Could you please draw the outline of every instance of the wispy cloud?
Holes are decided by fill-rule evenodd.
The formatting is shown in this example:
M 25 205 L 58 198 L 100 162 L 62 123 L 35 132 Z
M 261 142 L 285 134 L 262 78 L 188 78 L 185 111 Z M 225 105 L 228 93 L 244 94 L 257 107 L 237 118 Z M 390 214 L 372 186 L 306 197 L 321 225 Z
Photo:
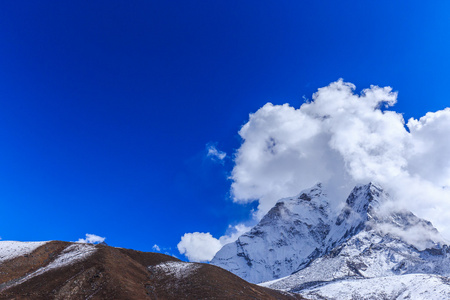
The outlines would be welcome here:
M 207 157 L 215 161 L 223 162 L 223 161 L 227 155 L 226 153 L 217 149 L 215 144 L 211 143 L 209 143 L 206 145 L 207 153 Z
M 154 251 L 160 252 L 161 250 L 161 248 L 156 244 L 154 244 L 152 248 Z

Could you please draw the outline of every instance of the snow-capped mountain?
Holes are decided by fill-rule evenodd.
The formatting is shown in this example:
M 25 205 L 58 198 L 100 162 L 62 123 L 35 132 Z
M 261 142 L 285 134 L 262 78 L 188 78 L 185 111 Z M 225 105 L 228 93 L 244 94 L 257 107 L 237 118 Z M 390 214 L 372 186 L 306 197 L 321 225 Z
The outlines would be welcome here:
M 251 231 L 240 236 L 236 242 L 225 245 L 214 257 L 211 263 L 228 270 L 246 280 L 253 283 L 259 283 L 288 275 L 299 269 L 301 265 L 305 265 L 313 259 L 323 254 L 326 247 L 325 241 L 330 231 L 330 209 L 328 195 L 319 183 L 312 188 L 304 191 L 295 197 L 278 200 L 276 204 Z
M 282 199 L 278 201 L 275 205 L 250 232 L 243 234 L 236 242 L 226 245 L 216 254 L 211 263 L 224 268 L 236 274 L 249 282 L 258 283 L 283 277 L 301 269 L 315 259 L 328 252 L 363 228 L 365 222 L 372 211 L 372 205 L 376 206 L 388 196 L 373 184 L 355 188 L 347 200 L 347 204 L 338 215 L 331 209 L 329 195 L 320 183 L 309 189 L 305 190 L 295 197 Z
M 355 187 L 347 199 L 344 207 L 337 213 L 330 210 L 329 197 L 319 184 L 295 197 L 280 200 L 254 229 L 242 236 L 234 243 L 226 245 L 216 255 L 212 262 L 252 282 L 271 280 L 260 285 L 280 290 L 298 292 L 308 298 L 330 299 L 332 290 L 337 291 L 341 288 L 354 291 L 335 299 L 352 299 L 361 286 L 385 282 L 394 277 L 398 279 L 396 286 L 367 290 L 376 293 L 371 296 L 357 298 L 368 299 L 379 292 L 378 296 L 391 293 L 406 296 L 410 295 L 411 290 L 405 289 L 408 285 L 421 280 L 428 280 L 430 288 L 447 294 L 450 290 L 447 277 L 450 273 L 450 250 L 431 223 L 419 218 L 409 211 L 401 210 L 389 206 L 389 195 L 378 186 L 371 183 Z

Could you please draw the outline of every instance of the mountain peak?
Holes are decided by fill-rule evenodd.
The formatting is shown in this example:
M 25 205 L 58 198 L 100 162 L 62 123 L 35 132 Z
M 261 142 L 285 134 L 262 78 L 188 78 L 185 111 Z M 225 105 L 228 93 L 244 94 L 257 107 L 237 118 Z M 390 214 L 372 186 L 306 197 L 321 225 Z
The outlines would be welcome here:
M 276 204 L 251 231 L 242 235 L 236 242 L 226 245 L 216 254 L 211 263 L 229 270 L 249 281 L 255 283 L 278 278 L 288 275 L 308 265 L 310 261 L 326 253 L 352 236 L 362 230 L 372 214 L 372 206 L 379 206 L 378 202 L 383 202 L 388 196 L 379 185 L 372 183 L 355 187 L 346 201 L 346 205 L 338 216 L 330 206 L 331 201 L 322 183 L 317 183 L 313 187 L 301 191 L 297 196 L 280 199 Z
M 304 200 L 309 201 L 313 198 L 317 198 L 323 195 L 325 195 L 322 183 L 318 183 L 311 188 L 303 190 L 298 196 L 297 198 L 300 199 Z
M 332 229 L 332 237 L 329 239 L 335 241 L 330 243 L 330 247 L 334 247 L 360 231 L 366 226 L 366 222 L 374 219 L 378 219 L 377 215 L 381 204 L 388 201 L 389 195 L 377 184 L 371 182 L 368 184 L 355 186 L 346 201 L 346 204 L 336 219 L 335 224 L 337 226 Z M 341 235 L 341 239 L 337 237 Z
M 374 196 L 379 196 L 384 192 L 383 188 L 379 185 L 372 182 L 371 182 L 367 184 L 362 184 L 355 186 L 347 200 L 347 204 L 352 205 L 352 195 L 359 196 L 365 194 L 369 197 L 365 198 L 370 202 L 374 200 Z
M 361 185 L 357 185 L 352 191 L 346 201 L 346 208 L 343 210 L 350 210 L 354 212 L 359 213 L 364 219 L 368 213 L 369 215 L 373 212 L 373 208 L 379 208 L 380 205 L 388 200 L 389 196 L 383 189 L 380 185 L 370 182 L 369 184 Z
M 302 190 L 297 196 L 292 197 L 282 198 L 277 201 L 277 203 L 281 202 L 292 201 L 296 199 L 300 200 L 309 201 L 313 200 L 313 199 L 326 197 L 327 195 L 322 183 L 316 183 L 313 187 Z

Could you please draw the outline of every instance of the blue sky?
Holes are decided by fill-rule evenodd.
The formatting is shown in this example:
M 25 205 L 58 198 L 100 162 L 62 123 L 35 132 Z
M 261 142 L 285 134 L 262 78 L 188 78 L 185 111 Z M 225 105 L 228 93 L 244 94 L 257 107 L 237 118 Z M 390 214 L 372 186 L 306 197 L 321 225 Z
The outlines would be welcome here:
M 231 202 L 229 177 L 233 166 L 233 153 L 242 145 L 238 132 L 249 116 L 268 102 L 298 107 L 318 89 L 341 77 L 355 84 L 358 91 L 371 85 L 390 86 L 399 93 L 395 110 L 408 119 L 447 107 L 450 78 L 450 4 L 446 1 L 314 1 L 62 1 L 3 1 L 0 5 L 0 152 L 0 197 L 2 204 L 0 219 L 0 236 L 6 240 L 77 240 L 89 232 L 104 236 L 110 245 L 150 251 L 154 243 L 179 256 L 176 246 L 184 233 L 197 231 L 222 236 L 229 225 L 247 221 L 256 203 L 242 205 Z M 211 143 L 228 154 L 223 164 L 208 158 L 206 146 Z

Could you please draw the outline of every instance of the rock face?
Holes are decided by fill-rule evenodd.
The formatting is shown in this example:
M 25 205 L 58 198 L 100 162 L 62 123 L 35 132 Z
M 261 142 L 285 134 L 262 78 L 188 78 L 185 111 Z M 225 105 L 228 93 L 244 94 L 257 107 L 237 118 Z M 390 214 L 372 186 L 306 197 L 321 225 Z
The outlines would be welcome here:
M 431 223 L 416 216 L 411 212 L 391 208 L 387 210 L 384 205 L 389 201 L 389 196 L 377 185 L 371 183 L 355 187 L 347 199 L 344 207 L 337 214 L 329 209 L 329 198 L 319 184 L 295 197 L 280 200 L 255 228 L 242 236 L 234 243 L 226 245 L 217 254 L 212 263 L 219 265 L 252 282 L 269 281 L 260 285 L 286 291 L 296 292 L 313 299 L 372 299 L 369 297 L 392 299 L 386 295 L 391 294 L 413 295 L 407 284 L 426 280 L 433 289 L 440 293 L 427 292 L 431 298 L 443 299 L 442 292 L 450 298 L 450 287 L 447 278 L 450 274 L 450 250 Z M 397 285 L 374 291 L 369 287 L 377 282 L 388 282 L 398 278 Z M 365 291 L 376 293 L 371 296 L 360 289 L 361 285 L 369 288 Z M 341 289 L 349 293 L 336 293 Z M 422 283 L 422 288 L 427 287 Z
M 304 299 L 299 295 L 281 292 L 250 284 L 225 270 L 212 265 L 182 262 L 173 257 L 156 253 L 148 253 L 100 245 L 82 244 L 53 241 L 38 244 L 0 241 L 0 299 Z

